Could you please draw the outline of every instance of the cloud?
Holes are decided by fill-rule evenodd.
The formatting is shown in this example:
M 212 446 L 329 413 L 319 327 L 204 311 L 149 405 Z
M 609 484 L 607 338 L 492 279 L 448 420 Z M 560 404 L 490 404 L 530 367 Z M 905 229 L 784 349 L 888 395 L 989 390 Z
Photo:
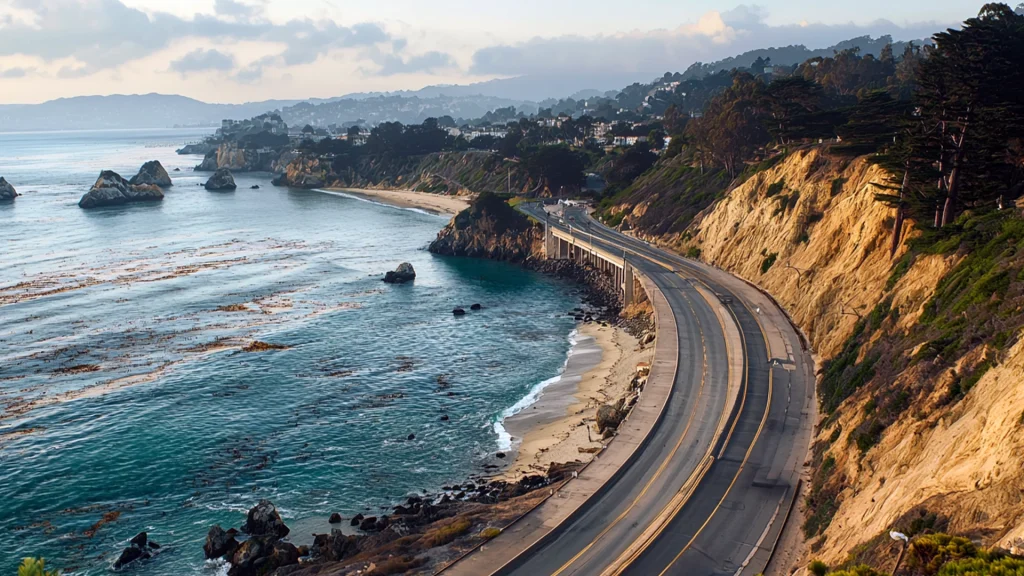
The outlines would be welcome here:
M 215 49 L 197 49 L 186 54 L 180 59 L 171 62 L 170 69 L 183 75 L 193 72 L 216 70 L 224 71 L 235 69 L 235 60 L 233 56 L 219 51 Z
M 119 0 L 12 0 L 13 7 L 32 15 L 32 22 L 5 20 L 0 35 L 0 56 L 20 55 L 40 58 L 46 61 L 74 58 L 80 64 L 66 67 L 65 75 L 86 75 L 151 55 L 170 46 L 172 42 L 185 38 L 195 38 L 224 41 L 260 41 L 284 45 L 279 62 L 284 65 L 309 63 L 332 50 L 355 47 L 365 47 L 389 42 L 393 39 L 379 24 L 369 23 L 342 26 L 330 20 L 295 19 L 279 25 L 261 17 L 262 9 L 231 0 L 217 0 L 215 16 L 197 14 L 189 20 L 163 12 L 147 13 L 125 5 Z
M 395 54 L 382 55 L 376 59 L 379 67 L 375 74 L 381 76 L 390 76 L 399 74 L 420 73 L 428 73 L 443 69 L 457 67 L 454 59 L 448 54 L 436 51 L 431 51 L 420 55 L 412 56 L 404 59 L 400 56 Z
M 9 79 L 22 78 L 31 73 L 34 72 L 34 68 L 14 67 L 12 68 L 4 69 L 0 70 L 0 79 Z
M 774 26 L 767 23 L 767 11 L 761 7 L 742 5 L 731 10 L 707 12 L 696 21 L 684 24 L 677 28 L 587 37 L 581 36 L 564 36 L 548 38 L 535 38 L 525 42 L 483 48 L 474 52 L 469 72 L 475 75 L 523 76 L 527 75 L 592 74 L 607 72 L 646 74 L 659 74 L 669 70 L 685 70 L 692 62 L 717 60 L 754 49 L 802 44 L 812 49 L 828 47 L 840 41 L 860 36 L 889 34 L 898 39 L 919 39 L 955 24 L 926 22 L 900 26 L 884 20 L 861 25 L 851 23 L 835 25 L 808 23 Z

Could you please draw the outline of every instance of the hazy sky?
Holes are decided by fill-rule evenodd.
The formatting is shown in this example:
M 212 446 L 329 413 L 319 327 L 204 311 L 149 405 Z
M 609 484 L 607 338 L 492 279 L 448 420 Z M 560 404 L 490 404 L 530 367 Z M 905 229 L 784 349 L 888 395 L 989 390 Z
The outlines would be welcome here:
M 853 36 L 890 34 L 897 39 L 921 38 L 976 14 L 983 2 L 959 0 L 903 1 L 864 0 L 837 2 L 802 0 L 764 0 L 759 4 L 724 4 L 707 0 L 474 0 L 0 0 L 0 103 L 38 102 L 63 96 L 121 93 L 176 93 L 214 102 L 237 102 L 281 98 L 328 97 L 359 91 L 415 89 L 432 84 L 464 83 L 529 74 L 659 73 L 684 69 L 694 61 L 711 61 L 754 48 L 796 44 L 819 48 Z

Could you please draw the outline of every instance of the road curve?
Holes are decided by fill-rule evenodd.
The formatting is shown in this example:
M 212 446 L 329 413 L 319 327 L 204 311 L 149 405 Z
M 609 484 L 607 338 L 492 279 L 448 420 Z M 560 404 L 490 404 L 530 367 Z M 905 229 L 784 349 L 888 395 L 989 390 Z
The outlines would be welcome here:
M 692 275 L 719 293 L 740 301 L 743 305 L 733 307 L 747 342 L 746 366 L 749 384 L 736 429 L 686 505 L 670 522 L 659 537 L 618 574 L 752 575 L 765 570 L 791 505 L 810 438 L 814 412 L 814 363 L 799 334 L 775 303 L 750 284 L 709 266 L 653 248 L 646 243 L 606 228 L 583 214 L 578 218 L 590 234 L 607 242 L 622 246 L 636 255 L 673 265 L 683 274 Z
M 785 316 L 768 298 L 743 281 L 715 269 L 672 255 L 598 224 L 581 211 L 574 211 L 569 222 L 547 217 L 540 205 L 528 204 L 519 209 L 596 247 L 626 255 L 627 260 L 662 291 L 676 325 L 677 370 L 660 419 L 655 423 L 644 445 L 614 476 L 557 526 L 546 526 L 546 535 L 499 567 L 482 561 L 488 554 L 472 555 L 453 567 L 452 573 L 539 575 L 688 574 L 754 574 L 764 569 L 785 519 L 810 438 L 810 421 L 813 414 L 813 364 Z M 503 535 L 486 546 L 493 549 L 503 546 Z

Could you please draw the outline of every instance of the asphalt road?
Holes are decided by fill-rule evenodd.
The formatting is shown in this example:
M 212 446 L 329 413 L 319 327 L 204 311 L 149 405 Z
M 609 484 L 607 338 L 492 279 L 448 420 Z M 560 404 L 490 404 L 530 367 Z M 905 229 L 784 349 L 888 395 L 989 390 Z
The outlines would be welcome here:
M 580 238 L 613 251 L 626 251 L 629 262 L 658 285 L 668 300 L 678 325 L 679 367 L 667 410 L 644 451 L 615 479 L 548 538 L 502 570 L 501 574 L 539 575 L 602 574 L 616 561 L 626 557 L 631 559 L 617 574 L 751 575 L 763 570 L 785 517 L 808 442 L 808 399 L 813 397 L 813 363 L 792 326 L 772 326 L 792 352 L 781 357 L 770 357 L 763 324 L 767 319 L 752 302 L 751 288 L 699 264 L 663 251 L 598 224 L 580 211 L 569 211 L 574 219 L 561 224 L 554 216 L 547 221 L 566 230 L 571 224 Z M 728 352 L 723 325 L 694 285 L 700 284 L 722 297 L 740 330 L 744 363 L 739 403 L 727 413 Z M 636 554 L 624 555 L 686 484 L 709 452 L 715 457 L 686 502 L 662 527 L 663 531 Z M 539 205 L 520 208 L 544 221 Z M 715 442 L 715 431 L 725 418 L 724 431 Z

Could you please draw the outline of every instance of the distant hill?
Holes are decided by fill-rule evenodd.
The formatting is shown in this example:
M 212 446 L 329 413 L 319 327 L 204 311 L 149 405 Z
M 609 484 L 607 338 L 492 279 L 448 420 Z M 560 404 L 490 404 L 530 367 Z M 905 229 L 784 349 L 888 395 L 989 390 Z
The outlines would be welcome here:
M 901 55 L 908 42 L 902 41 L 894 42 L 889 34 L 875 38 L 863 36 L 843 41 L 829 47 L 817 49 L 810 49 L 802 45 L 795 45 L 752 50 L 736 56 L 705 64 L 700 62 L 692 64 L 682 75 L 682 80 L 697 78 L 723 70 L 750 67 L 757 59 L 770 60 L 772 64 L 790 66 L 802 63 L 811 58 L 832 56 L 836 52 L 852 48 L 859 48 L 861 55 L 871 54 L 877 57 L 887 44 L 891 44 L 894 55 Z M 932 43 L 930 38 L 912 41 L 919 46 Z
M 146 94 L 136 95 L 87 96 L 59 99 L 33 105 L 0 105 L 0 131 L 83 129 L 162 128 L 178 126 L 207 126 L 218 125 L 223 118 L 249 118 L 271 110 L 293 105 L 303 100 L 273 100 L 241 104 L 212 104 L 179 95 Z
M 428 98 L 443 96 L 457 97 L 478 96 L 496 97 L 522 101 L 539 102 L 544 100 L 565 98 L 570 95 L 577 99 L 582 95 L 598 95 L 640 81 L 651 81 L 650 74 L 636 73 L 610 73 L 606 74 L 552 75 L 529 75 L 504 79 L 498 79 L 464 85 L 434 85 L 412 91 L 357 93 L 346 95 L 345 98 L 358 99 L 383 96 L 398 96 Z

